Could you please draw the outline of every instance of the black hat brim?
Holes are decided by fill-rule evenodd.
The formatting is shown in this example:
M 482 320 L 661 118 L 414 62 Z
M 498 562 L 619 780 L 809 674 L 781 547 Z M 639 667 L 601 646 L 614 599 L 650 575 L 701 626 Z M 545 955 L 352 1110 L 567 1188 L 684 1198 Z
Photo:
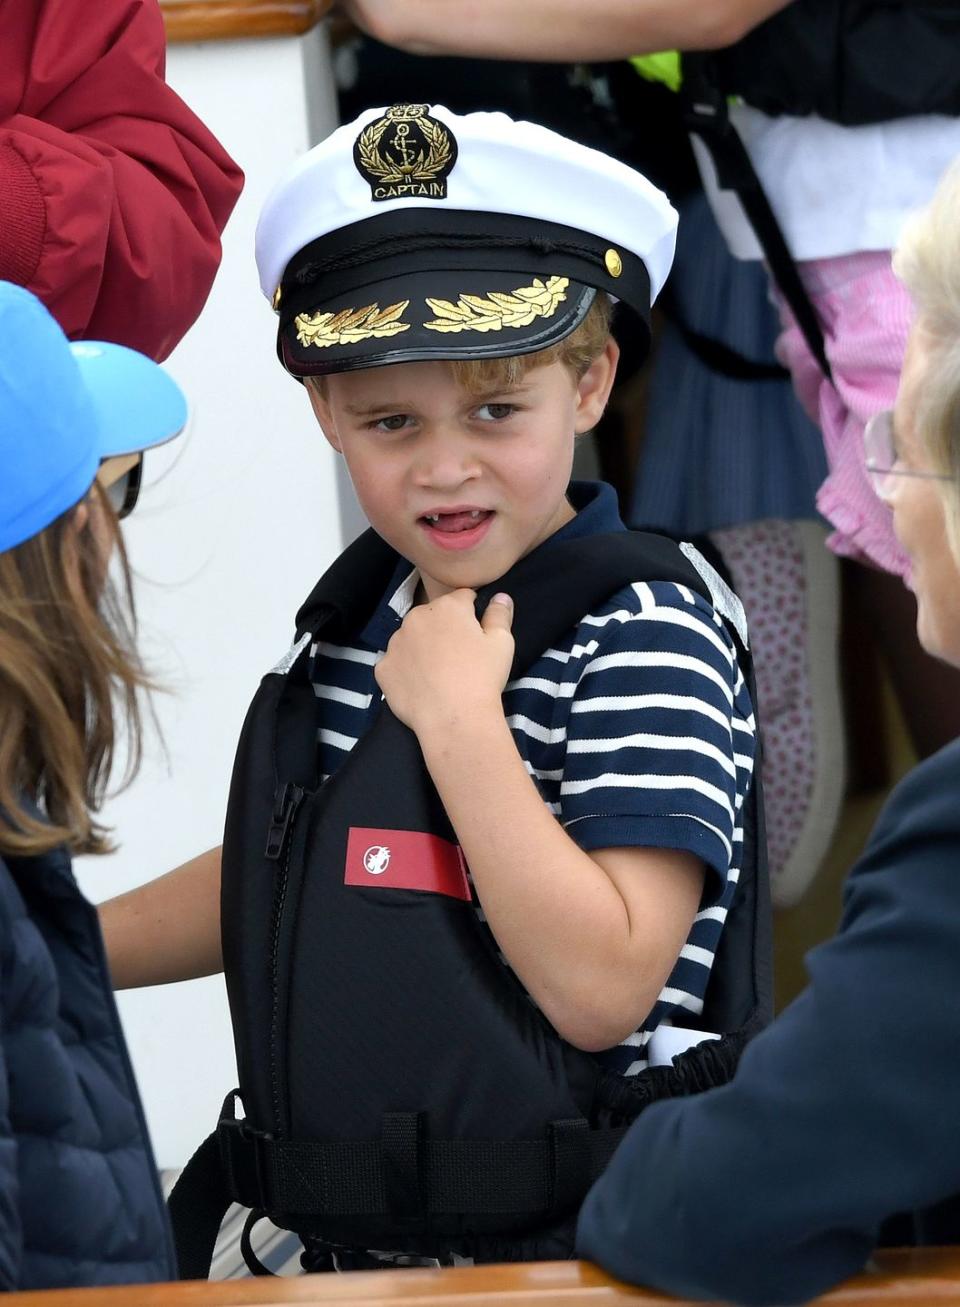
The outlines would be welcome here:
M 612 251 L 602 240 L 574 230 L 502 215 L 422 211 L 374 218 L 324 237 L 299 252 L 285 271 L 279 294 L 278 353 L 285 368 L 299 378 L 410 361 L 493 358 L 542 351 L 564 339 L 583 321 L 598 290 L 614 295 L 630 313 L 619 312 L 636 349 L 644 353 L 648 339 L 649 279 L 641 260 Z

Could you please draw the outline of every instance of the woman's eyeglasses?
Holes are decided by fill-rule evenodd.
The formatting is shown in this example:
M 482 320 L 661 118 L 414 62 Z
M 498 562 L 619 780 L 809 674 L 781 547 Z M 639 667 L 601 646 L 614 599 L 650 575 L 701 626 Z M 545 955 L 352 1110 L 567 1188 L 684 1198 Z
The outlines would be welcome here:
M 133 455 L 104 459 L 98 471 L 97 478 L 118 518 L 122 520 L 132 512 L 138 500 L 142 478 L 143 456 L 139 453 Z
M 952 480 L 948 475 L 931 471 L 918 470 L 901 465 L 894 438 L 893 410 L 883 410 L 867 422 L 863 435 L 866 467 L 874 490 L 881 499 L 887 499 L 892 489 L 890 478 L 903 476 L 934 480 L 947 481 Z

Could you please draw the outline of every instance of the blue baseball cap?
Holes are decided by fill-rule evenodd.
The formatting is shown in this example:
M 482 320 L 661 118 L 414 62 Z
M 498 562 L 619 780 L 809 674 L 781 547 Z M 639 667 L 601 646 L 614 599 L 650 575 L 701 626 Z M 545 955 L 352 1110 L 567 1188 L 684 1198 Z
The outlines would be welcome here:
M 102 459 L 135 453 L 169 441 L 184 430 L 188 407 L 180 388 L 162 368 L 140 353 L 116 344 L 88 341 L 70 343 L 56 321 L 36 297 L 18 285 L 0 281 L 0 553 L 14 547 L 41 531 L 88 494 Z

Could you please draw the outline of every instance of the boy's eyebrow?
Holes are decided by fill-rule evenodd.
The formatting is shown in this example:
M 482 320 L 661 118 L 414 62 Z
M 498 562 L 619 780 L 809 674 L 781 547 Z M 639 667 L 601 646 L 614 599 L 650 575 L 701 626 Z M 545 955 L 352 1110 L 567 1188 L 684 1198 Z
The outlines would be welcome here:
M 399 413 L 408 411 L 412 406 L 404 402 L 389 401 L 366 405 L 360 404 L 344 404 L 344 411 L 351 416 L 358 417 L 368 417 L 376 413 Z
M 526 378 L 514 384 L 493 385 L 470 393 L 473 401 L 488 399 L 497 396 L 517 396 L 529 391 L 534 383 Z
M 344 412 L 353 417 L 364 418 L 379 413 L 399 413 L 411 411 L 416 405 L 405 400 L 391 400 L 378 403 L 366 404 L 344 404 Z M 495 396 L 516 396 L 524 393 L 531 388 L 532 382 L 525 379 L 515 384 L 492 385 L 477 391 L 470 391 L 470 403 L 480 403 Z

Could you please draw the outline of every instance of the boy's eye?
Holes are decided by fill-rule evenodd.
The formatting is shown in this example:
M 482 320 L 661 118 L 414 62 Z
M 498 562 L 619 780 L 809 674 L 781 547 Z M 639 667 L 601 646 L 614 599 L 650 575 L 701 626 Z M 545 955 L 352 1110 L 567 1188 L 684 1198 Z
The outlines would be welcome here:
M 375 421 L 372 425 L 376 429 L 388 432 L 396 432 L 402 430 L 406 425 L 409 420 L 408 415 L 404 414 L 395 414 L 386 416 Z
M 508 403 L 494 403 L 490 402 L 481 406 L 475 411 L 475 415 L 484 421 L 502 421 L 516 412 L 516 406 Z

